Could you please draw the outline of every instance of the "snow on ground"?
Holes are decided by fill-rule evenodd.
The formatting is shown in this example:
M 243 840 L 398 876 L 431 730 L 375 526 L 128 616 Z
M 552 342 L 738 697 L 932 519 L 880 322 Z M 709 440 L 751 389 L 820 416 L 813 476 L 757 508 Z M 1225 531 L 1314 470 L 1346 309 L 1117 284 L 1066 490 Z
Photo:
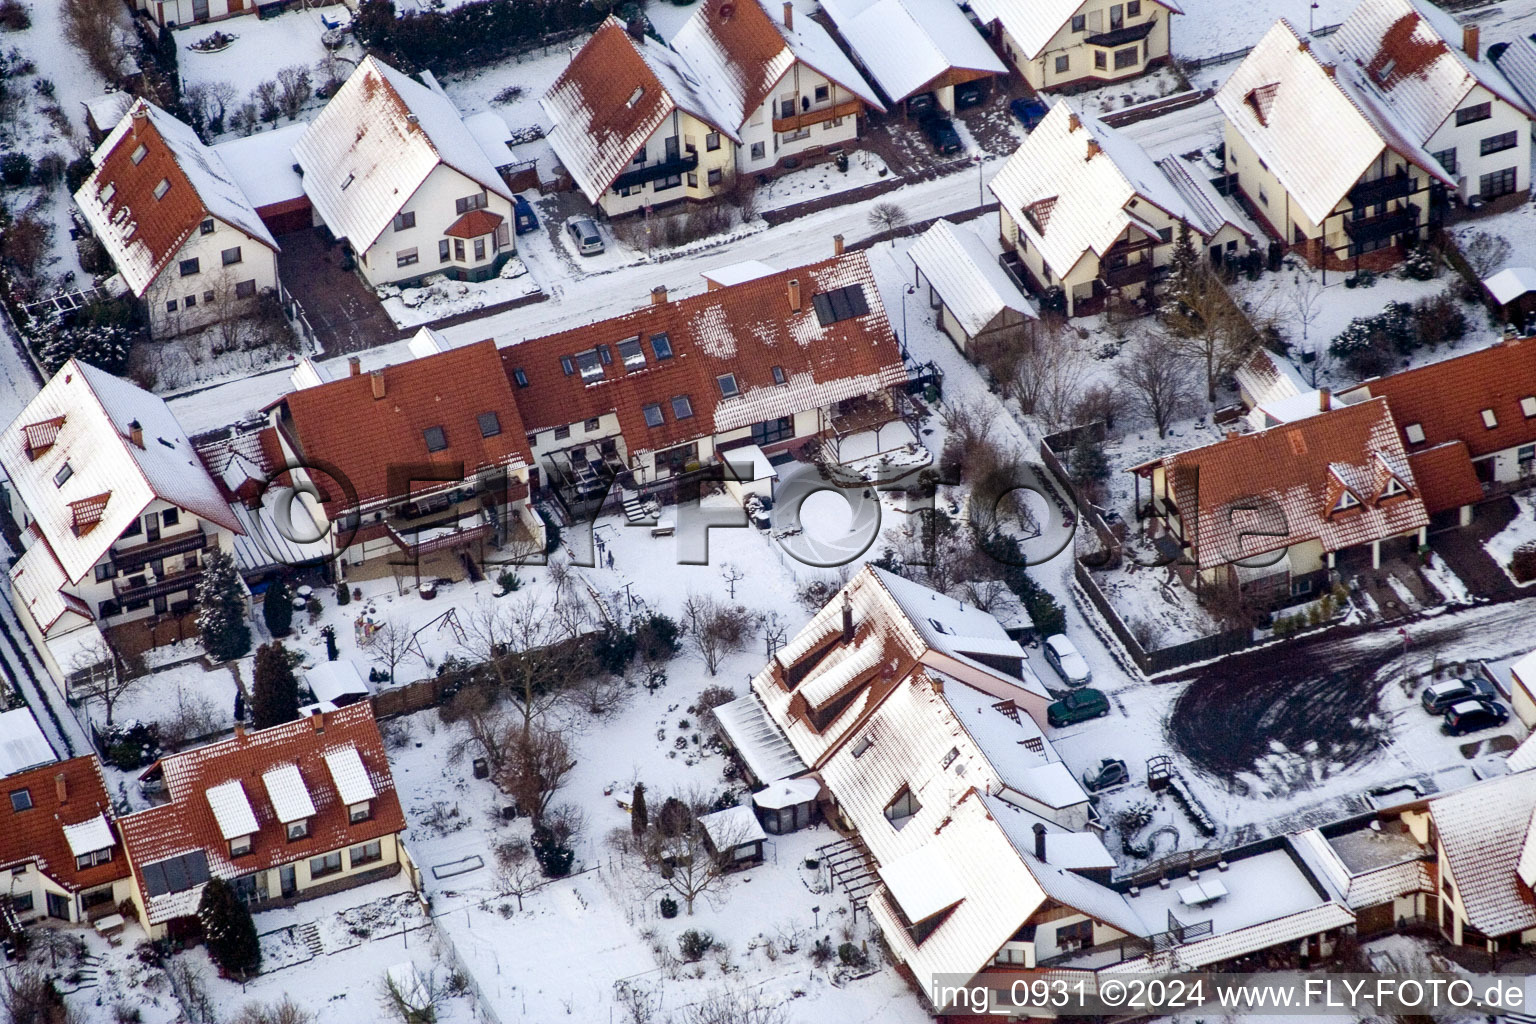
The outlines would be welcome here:
M 1507 256 L 1490 267 L 1487 277 L 1510 267 L 1536 267 L 1536 204 L 1526 203 L 1511 210 L 1464 222 L 1451 229 L 1463 251 L 1473 237 L 1485 233 L 1504 239 L 1510 246 Z
M 553 126 L 538 101 L 585 42 L 587 36 L 579 36 L 567 42 L 512 56 L 502 61 L 467 72 L 443 76 L 439 82 L 465 116 L 489 109 L 497 110 L 514 133 L 536 125 L 546 130 Z
M 1445 604 L 1471 604 L 1474 599 L 1466 585 L 1444 561 L 1439 555 L 1431 552 L 1419 570 L 1421 574 L 1439 594 Z
M 1511 495 L 1518 509 L 1513 520 L 1500 532 L 1487 540 L 1484 545 L 1485 550 L 1508 575 L 1511 562 L 1516 551 L 1528 545 L 1536 545 L 1536 497 L 1527 492 Z
M 534 295 L 542 289 L 521 258 L 513 257 L 503 267 L 498 277 L 482 282 L 468 282 L 448 279 L 442 275 L 430 275 L 421 287 L 400 289 L 390 285 L 378 289 L 383 307 L 396 325 L 403 328 L 417 326 L 453 315 Z
M 303 7 L 272 18 L 241 17 L 213 24 L 194 25 L 175 30 L 178 66 L 184 88 L 195 83 L 211 86 L 224 81 L 236 90 L 231 110 L 248 99 L 262 82 L 276 79 L 277 72 L 291 66 L 307 67 L 313 83 L 306 110 L 318 109 L 324 103 L 312 93 L 328 79 L 330 66 L 343 80 L 362 56 L 361 48 L 349 34 L 346 44 L 332 55 L 320 41 L 325 30 L 321 17 L 348 19 L 346 7 L 337 5 L 326 7 Z M 219 52 L 200 52 L 191 46 L 218 31 L 235 37 L 233 42 Z
M 1309 24 L 1318 27 L 1341 23 L 1355 5 L 1355 0 L 1316 0 L 1317 6 L 1313 11 L 1311 0 L 1266 0 L 1262 3 L 1234 3 L 1229 0 L 1179 0 L 1183 15 L 1174 19 L 1171 26 L 1171 44 L 1175 56 L 1181 58 L 1205 58 L 1255 45 L 1276 19 L 1284 17 L 1301 32 L 1308 32 Z
M 1198 104 L 1124 126 L 1118 130 L 1123 135 L 1135 141 L 1156 161 L 1168 155 L 1181 155 L 1211 148 L 1222 141 L 1224 118 L 1212 98 Z M 1215 167 L 1206 169 L 1207 176 L 1212 177 L 1221 173 L 1219 161 Z
M 757 191 L 757 207 L 764 211 L 775 210 L 871 184 L 887 178 L 889 171 L 884 161 L 876 154 L 861 149 L 849 153 L 849 170 L 841 173 L 833 162 L 823 162 L 782 175 Z

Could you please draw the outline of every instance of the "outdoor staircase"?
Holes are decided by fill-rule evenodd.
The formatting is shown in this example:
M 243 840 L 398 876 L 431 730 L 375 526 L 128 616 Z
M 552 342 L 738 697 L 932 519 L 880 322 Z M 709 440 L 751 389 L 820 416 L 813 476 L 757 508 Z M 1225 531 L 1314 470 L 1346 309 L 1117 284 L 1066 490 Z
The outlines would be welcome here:
M 659 509 L 654 503 L 645 499 L 637 492 L 633 492 L 626 489 L 622 491 L 622 506 L 627 520 L 631 523 L 645 523 L 653 521 L 659 513 Z
M 326 952 L 318 929 L 312 921 L 297 926 L 296 935 L 314 957 L 320 957 Z

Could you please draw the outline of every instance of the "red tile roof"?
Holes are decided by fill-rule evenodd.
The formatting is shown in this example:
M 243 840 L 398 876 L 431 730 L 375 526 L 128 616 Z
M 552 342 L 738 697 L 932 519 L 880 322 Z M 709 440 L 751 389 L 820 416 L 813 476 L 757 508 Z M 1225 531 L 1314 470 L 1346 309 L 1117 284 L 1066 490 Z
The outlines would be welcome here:
M 1159 464 L 1167 471 L 1169 487 L 1200 568 L 1209 568 L 1316 539 L 1329 552 L 1394 536 L 1425 526 L 1429 520 L 1386 402 L 1375 399 L 1253 433 L 1238 435 L 1136 468 L 1144 475 Z M 1330 511 L 1347 487 L 1360 503 L 1338 512 Z M 1388 479 L 1395 476 L 1406 489 L 1401 495 L 1380 497 Z
M 391 496 L 389 469 L 405 464 L 462 469 L 466 477 L 482 469 L 532 461 L 522 420 L 494 344 L 488 340 L 292 392 L 284 400 L 292 433 L 306 462 L 329 464 L 349 481 L 361 505 Z M 425 430 L 440 426 L 447 444 L 441 451 L 428 451 Z M 495 413 L 500 432 L 484 437 L 478 418 L 485 413 Z M 346 507 L 346 494 L 326 494 L 326 509 L 334 513 Z M 383 398 L 374 398 L 376 380 L 382 380 Z
M 195 850 L 205 851 L 210 876 L 227 879 L 301 860 L 402 832 L 405 822 L 382 741 L 369 703 L 363 701 L 323 715 L 323 732 L 308 718 L 249 733 L 161 759 L 156 766 L 163 774 L 170 802 L 125 816 L 118 824 L 136 869 L 135 876 L 154 923 L 187 913 L 196 906 L 196 890 L 151 898 L 143 877 L 143 867 Z M 261 776 L 269 770 L 296 764 L 315 810 L 307 838 L 289 843 Z M 258 825 L 250 853 L 233 859 L 206 795 L 207 789 L 238 779 Z M 357 750 L 376 795 L 369 820 L 352 825 L 324 756 L 347 748 Z
M 480 237 L 491 234 L 505 220 L 501 215 L 484 209 L 468 211 L 445 230 L 445 235 L 468 239 Z
M 129 875 L 129 865 L 120 847 L 114 847 L 113 860 L 79 871 L 62 828 L 82 823 L 104 813 L 111 819 L 112 809 L 98 761 L 92 756 L 84 756 L 0 778 L 0 790 L 7 796 L 0 799 L 0 869 L 35 861 L 41 871 L 72 892 L 101 885 Z M 14 811 L 8 794 L 24 789 L 28 790 L 33 806 L 25 811 Z M 65 799 L 59 799 L 59 780 L 62 776 Z
M 1536 441 L 1536 338 L 1499 343 L 1488 348 L 1365 382 L 1347 394 L 1386 398 L 1401 432 L 1407 449 L 1412 452 L 1455 440 L 1464 441 L 1473 459 Z M 1425 440 L 1415 444 L 1405 435 L 1410 424 L 1420 424 Z M 1483 409 L 1492 409 L 1498 426 L 1491 429 L 1484 424 Z M 1529 398 L 1532 412 L 1527 414 L 1521 403 Z
M 1479 502 L 1485 497 L 1482 486 L 1478 480 L 1466 444 L 1460 441 L 1454 441 L 1410 453 L 1408 460 L 1427 512 L 1431 515 Z
M 865 253 L 855 252 L 678 300 L 645 306 L 629 314 L 503 348 L 500 357 L 510 381 L 520 372 L 529 384 L 512 389 L 529 431 L 554 428 L 616 411 L 629 451 L 655 450 L 895 386 L 906 379 L 898 343 L 888 321 Z M 869 312 L 822 326 L 815 308 L 815 297 L 850 285 L 861 289 Z M 579 370 L 565 374 L 561 359 L 606 344 L 613 356 L 600 379 L 585 384 Z M 645 364 L 627 371 L 617 345 L 634 337 L 641 337 Z M 665 333 L 674 356 L 657 360 L 652 338 Z M 733 373 L 740 395 L 724 398 L 717 377 Z M 678 420 L 670 402 L 686 394 L 694 415 Z M 642 411 L 651 402 L 661 406 L 663 424 L 649 427 Z M 790 282 L 799 282 L 799 311 L 791 309 Z M 776 383 L 775 366 L 781 370 L 784 383 Z

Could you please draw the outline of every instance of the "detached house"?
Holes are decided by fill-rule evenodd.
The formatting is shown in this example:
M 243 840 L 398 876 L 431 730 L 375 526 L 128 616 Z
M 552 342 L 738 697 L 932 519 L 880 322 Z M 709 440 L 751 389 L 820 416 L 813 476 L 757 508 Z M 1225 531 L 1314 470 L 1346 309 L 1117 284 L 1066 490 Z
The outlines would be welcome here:
M 1477 24 L 1460 25 L 1451 15 L 1427 0 L 1362 0 L 1328 41 L 1343 59 L 1363 74 L 1362 86 L 1409 140 L 1425 148 L 1454 183 L 1454 190 L 1460 201 L 1488 200 L 1530 189 L 1529 174 L 1532 106 L 1482 47 Z
M 82 756 L 4 777 L 0 784 L 6 795 L 0 802 L 0 922 L 15 924 L 45 918 L 81 923 L 115 912 L 118 904 L 128 898 L 132 889 L 129 862 L 124 853 L 99 763 L 94 756 Z
M 427 562 L 432 574 L 462 578 L 466 555 L 483 562 L 490 550 L 511 550 L 522 556 L 544 548 L 543 524 L 529 506 L 531 457 L 522 420 L 493 342 L 483 342 L 429 354 L 364 373 L 357 358 L 350 360 L 350 375 L 330 382 L 314 377 L 270 407 L 269 417 L 284 464 L 313 491 L 305 495 L 305 508 L 345 575 L 358 578 L 389 574 L 393 565 L 419 575 Z
M 771 456 L 808 445 L 819 446 L 836 463 L 839 438 L 874 430 L 898 419 L 891 390 L 905 385 L 907 374 L 865 253 L 855 251 L 790 271 L 773 272 L 675 301 L 657 288 L 649 305 L 622 316 L 502 348 L 499 354 L 535 458 L 548 481 L 578 500 L 605 492 L 611 480 L 633 492 L 669 491 L 695 470 L 718 461 L 725 451 L 754 446 Z M 917 441 L 905 429 L 876 436 L 894 446 Z
M 918 0 L 826 0 L 821 5 L 860 68 L 871 77 L 888 105 L 905 103 L 915 111 L 931 104 L 951 113 L 984 101 L 996 76 L 1007 75 L 1007 69 L 958 5 L 923 3 Z
M 1321 591 L 1332 570 L 1346 571 L 1353 565 L 1379 568 L 1384 547 L 1408 548 L 1423 543 L 1429 519 L 1421 491 L 1386 400 L 1372 399 L 1247 434 L 1230 433 L 1226 439 L 1134 467 L 1138 480 L 1137 506 L 1141 508 L 1140 479 L 1151 482 L 1149 509 L 1187 556 L 1198 586 L 1223 585 L 1263 600 L 1283 602 Z
M 1467 146 L 1451 145 L 1443 131 L 1459 137 L 1476 135 L 1487 104 L 1477 103 L 1458 114 L 1452 99 L 1442 115 L 1463 124 L 1445 129 L 1420 107 L 1439 96 L 1430 85 L 1441 70 L 1467 75 L 1454 55 L 1438 68 L 1419 66 L 1405 78 L 1398 76 L 1397 59 L 1408 66 L 1409 56 L 1381 51 L 1357 61 L 1330 48 L 1327 41 L 1303 37 L 1283 18 L 1268 31 L 1214 97 L 1225 118 L 1225 148 L 1229 181 L 1272 234 L 1304 255 L 1313 265 L 1333 268 L 1389 266 L 1401 257 L 1402 249 L 1424 239 L 1443 218 L 1448 194 L 1462 187 L 1428 146 L 1443 145 L 1447 160 L 1469 160 Z M 1502 151 L 1505 139 L 1467 143 L 1489 156 Z M 1426 24 L 1412 12 L 1400 21 L 1410 38 Z M 1409 45 L 1413 55 L 1436 51 L 1436 44 Z M 1508 163 L 1526 160 L 1524 145 Z M 1490 196 L 1505 187 L 1490 179 Z M 1476 92 L 1462 83 L 1462 96 Z
M 1113 3 L 1102 0 L 972 0 L 971 9 L 1027 83 L 1036 90 L 1052 90 L 1094 85 L 1136 77 L 1169 61 L 1171 16 L 1184 13 L 1172 0 L 1123 0 Z
M 277 243 L 217 153 L 200 141 L 191 127 L 143 100 L 137 100 L 92 155 L 94 169 L 74 197 L 87 225 L 108 253 L 132 294 L 144 304 L 151 335 L 161 339 L 249 313 L 259 294 L 278 289 Z
M 1180 226 L 1187 224 L 1198 244 L 1221 248 L 1244 237 L 1233 217 L 1197 217 L 1182 192 L 1140 147 L 1090 115 L 1074 113 L 1065 102 L 1058 102 L 989 183 L 999 201 L 1004 257 L 1037 294 L 1060 293 L 1059 307 L 1069 316 L 1096 314 L 1112 294 L 1130 300 L 1140 297 L 1169 263 Z
M 364 702 L 329 712 L 318 711 L 292 722 L 249 733 L 237 724 L 234 737 L 158 760 L 140 778 L 158 787 L 168 802 L 122 817 L 118 823 L 133 871 L 132 897 L 141 923 L 154 939 L 182 933 L 187 918 L 195 916 L 204 884 L 211 878 L 225 879 L 256 910 L 283 906 L 397 874 L 404 867 L 415 882 L 416 872 L 400 840 L 406 824 L 370 704 Z
M 1440 883 L 1440 932 L 1449 942 L 1478 947 L 1492 954 L 1519 951 L 1536 941 L 1536 769 L 1518 766 L 1511 755 L 1511 774 L 1473 785 L 1429 802 Z
M 868 107 L 884 110 L 871 88 L 821 26 L 805 16 L 797 19 L 789 2 L 780 9 L 761 0 L 705 0 L 669 46 L 630 32 L 617 19 L 609 18 L 546 93 L 542 103 L 555 125 L 549 137 L 558 157 L 585 196 L 610 217 L 681 199 L 707 200 L 732 187 L 736 175 L 763 173 L 787 158 L 808 158 L 858 138 L 858 119 Z
M 303 174 L 303 188 L 319 220 L 356 255 L 359 272 L 370 285 L 408 285 L 436 272 L 459 280 L 480 281 L 493 277 L 515 252 L 512 224 L 512 194 L 448 98 L 371 56 L 361 63 L 293 145 L 292 153 Z
M 122 627 L 149 628 L 151 642 L 181 639 L 180 627 L 157 636 L 155 624 L 190 612 L 209 551 L 230 549 L 240 525 L 164 401 L 124 380 L 73 359 L 66 363 L 0 436 L 0 463 L 7 477 L 6 490 L 26 548 L 9 572 L 13 604 L 51 675 L 66 692 L 69 676 L 88 667 L 77 660 L 99 649 L 103 630 Z

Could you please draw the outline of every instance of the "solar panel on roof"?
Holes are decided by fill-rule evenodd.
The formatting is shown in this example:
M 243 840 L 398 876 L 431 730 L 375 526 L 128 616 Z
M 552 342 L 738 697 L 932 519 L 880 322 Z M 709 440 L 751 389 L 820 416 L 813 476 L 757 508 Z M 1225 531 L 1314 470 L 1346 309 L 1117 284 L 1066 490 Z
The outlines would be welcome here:
M 869 308 L 861 284 L 854 284 L 815 295 L 811 299 L 820 324 L 824 327 L 840 321 L 868 314 Z
M 188 890 L 209 880 L 210 876 L 204 851 L 198 850 L 143 866 L 142 873 L 150 897 Z

